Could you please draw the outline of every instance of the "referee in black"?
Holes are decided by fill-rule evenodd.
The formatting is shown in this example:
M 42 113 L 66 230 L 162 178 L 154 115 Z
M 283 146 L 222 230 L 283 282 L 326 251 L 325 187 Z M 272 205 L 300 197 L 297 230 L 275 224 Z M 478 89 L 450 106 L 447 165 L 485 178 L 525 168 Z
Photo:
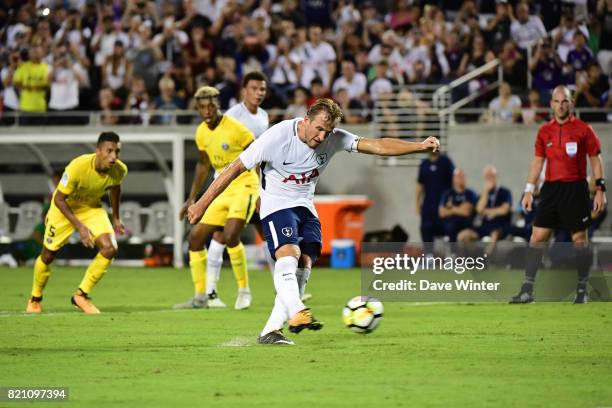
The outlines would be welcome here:
M 588 247 L 587 230 L 591 220 L 591 206 L 587 181 L 587 157 L 590 163 L 597 189 L 593 202 L 592 209 L 595 214 L 602 213 L 606 204 L 603 164 L 600 153 L 600 141 L 591 126 L 572 115 L 573 103 L 570 90 L 564 86 L 559 86 L 554 89 L 550 103 L 553 113 L 553 119 L 541 127 L 538 132 L 535 145 L 535 156 L 531 164 L 522 204 L 526 212 L 532 211 L 533 193 L 537 180 L 546 161 L 545 182 L 541 190 L 540 203 L 536 211 L 534 224 L 527 254 L 525 277 L 519 293 L 510 299 L 510 303 L 530 303 L 534 301 L 533 290 L 536 274 L 542 258 L 543 250 L 554 229 L 563 228 L 570 232 L 575 247 L 578 282 L 574 304 L 587 303 L 587 287 L 591 258 Z

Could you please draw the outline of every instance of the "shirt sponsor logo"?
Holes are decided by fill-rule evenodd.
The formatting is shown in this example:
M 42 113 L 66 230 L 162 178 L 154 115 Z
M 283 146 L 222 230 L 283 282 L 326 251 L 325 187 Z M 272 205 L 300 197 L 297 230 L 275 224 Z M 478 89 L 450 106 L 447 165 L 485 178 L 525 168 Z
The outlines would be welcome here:
M 577 153 L 578 149 L 577 142 L 567 142 L 566 145 L 566 153 L 570 156 L 575 156 Z
M 305 184 L 311 182 L 314 178 L 319 176 L 319 171 L 315 168 L 309 173 L 302 173 L 298 175 L 294 174 L 291 174 L 283 179 L 282 181 L 283 183 L 292 182 L 299 185 L 301 184 Z

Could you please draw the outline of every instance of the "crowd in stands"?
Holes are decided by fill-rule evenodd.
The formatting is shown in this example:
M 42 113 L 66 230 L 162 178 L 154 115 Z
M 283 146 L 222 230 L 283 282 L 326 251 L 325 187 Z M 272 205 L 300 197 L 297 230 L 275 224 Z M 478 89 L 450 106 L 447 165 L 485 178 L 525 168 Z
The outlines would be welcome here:
M 499 97 L 476 99 L 475 105 L 492 109 L 482 120 L 497 122 L 537 122 L 546 118 L 536 109 L 547 104 L 551 90 L 558 84 L 566 84 L 576 91 L 577 107 L 612 107 L 609 76 L 612 70 L 612 0 L 429 0 L 300 0 L 105 0 L 23 1 L 0 0 L 0 58 L 3 112 L 100 111 L 102 123 L 169 123 L 170 116 L 147 113 L 153 110 L 181 110 L 194 108 L 192 96 L 199 86 L 206 84 L 219 88 L 222 108 L 227 108 L 238 99 L 240 77 L 252 70 L 264 71 L 270 79 L 270 92 L 262 107 L 284 109 L 287 115 L 302 114 L 315 98 L 329 95 L 352 112 L 344 120 L 355 124 L 368 120 L 368 115 L 359 113 L 396 84 L 445 84 L 492 60 L 500 57 L 505 83 L 499 90 Z M 478 92 L 498 77 L 496 68 L 458 92 L 463 94 Z M 119 111 L 142 113 L 134 118 L 115 114 Z M 589 120 L 611 120 L 603 112 Z

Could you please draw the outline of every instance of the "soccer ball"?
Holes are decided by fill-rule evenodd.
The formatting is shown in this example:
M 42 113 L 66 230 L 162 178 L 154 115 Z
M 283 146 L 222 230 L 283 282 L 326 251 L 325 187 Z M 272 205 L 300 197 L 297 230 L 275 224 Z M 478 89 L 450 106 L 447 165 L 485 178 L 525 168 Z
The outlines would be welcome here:
M 383 305 L 380 301 L 374 298 L 363 296 L 358 296 L 349 300 L 343 310 L 342 315 L 344 323 L 350 330 L 360 334 L 365 334 L 373 332 L 378 326 L 382 319 L 384 310 Z

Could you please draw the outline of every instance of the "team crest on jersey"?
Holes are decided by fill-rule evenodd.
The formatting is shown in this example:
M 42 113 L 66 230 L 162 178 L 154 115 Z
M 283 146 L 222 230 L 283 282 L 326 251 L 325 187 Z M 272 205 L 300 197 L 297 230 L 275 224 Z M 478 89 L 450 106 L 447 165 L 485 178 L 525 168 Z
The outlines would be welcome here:
M 321 165 L 327 161 L 327 153 L 320 153 L 322 154 L 318 154 L 316 158 L 318 164 Z
M 227 151 L 229 148 L 229 144 L 225 143 L 223 143 L 221 147 L 222 147 L 222 149 Z
M 287 237 L 291 237 L 293 232 L 291 227 L 283 227 L 281 231 L 283 235 Z

